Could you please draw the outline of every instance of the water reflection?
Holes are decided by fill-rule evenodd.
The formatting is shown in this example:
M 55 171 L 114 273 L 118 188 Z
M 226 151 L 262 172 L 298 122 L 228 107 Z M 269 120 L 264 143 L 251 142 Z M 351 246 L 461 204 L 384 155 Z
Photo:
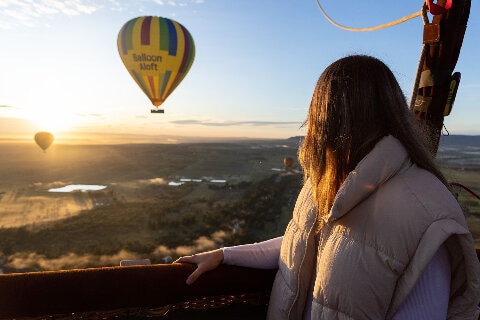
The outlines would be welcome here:
M 106 186 L 100 185 L 88 185 L 72 184 L 74 185 L 69 185 L 59 188 L 54 188 L 48 189 L 48 192 L 67 192 L 79 191 L 83 192 L 88 191 L 96 191 L 101 190 L 106 188 Z
M 187 182 L 206 182 L 223 184 L 227 182 L 227 180 L 221 179 L 214 179 L 210 180 L 196 179 L 183 178 L 178 181 L 171 181 L 167 184 L 170 186 L 178 186 L 182 185 Z

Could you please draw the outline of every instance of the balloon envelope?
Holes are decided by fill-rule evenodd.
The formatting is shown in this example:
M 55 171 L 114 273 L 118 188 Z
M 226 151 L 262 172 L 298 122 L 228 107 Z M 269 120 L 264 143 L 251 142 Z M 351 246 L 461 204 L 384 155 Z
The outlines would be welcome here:
M 284 157 L 284 164 L 286 168 L 290 168 L 293 164 L 294 163 L 294 159 L 290 157 L 286 157 L 285 159 Z
M 142 16 L 130 20 L 123 25 L 118 34 L 117 45 L 120 56 L 126 68 L 132 77 L 151 101 L 154 106 L 160 106 L 180 83 L 188 72 L 194 60 L 195 54 L 195 48 L 192 36 L 184 26 L 173 20 L 161 17 L 147 16 Z
M 37 144 L 41 149 L 45 151 L 52 143 L 54 141 L 54 137 L 51 133 L 47 132 L 39 132 L 35 134 L 34 139 Z

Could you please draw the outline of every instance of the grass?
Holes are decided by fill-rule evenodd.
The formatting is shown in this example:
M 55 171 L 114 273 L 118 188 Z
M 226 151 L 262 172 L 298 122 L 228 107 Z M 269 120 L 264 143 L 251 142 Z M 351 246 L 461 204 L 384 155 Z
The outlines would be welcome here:
M 454 185 L 452 188 L 464 212 L 468 225 L 477 245 L 480 246 L 480 199 L 478 199 L 463 188 Z M 444 167 L 442 170 L 449 181 L 459 183 L 472 191 L 477 195 L 480 195 L 480 170 L 477 168 L 466 168 Z
M 282 168 L 284 157 L 295 157 L 298 142 L 281 140 L 228 143 L 203 143 L 172 145 L 149 144 L 141 145 L 84 146 L 56 145 L 46 155 L 27 145 L 22 147 L 2 146 L 4 156 L 0 174 L 0 267 L 4 272 L 35 271 L 117 265 L 121 259 L 149 258 L 155 263 L 169 262 L 179 256 L 222 246 L 260 241 L 282 235 L 290 218 L 302 180 L 301 172 L 294 171 L 273 172 L 270 168 Z M 480 202 L 462 189 L 454 188 L 476 241 L 480 246 Z M 480 193 L 480 172 L 476 166 L 460 167 L 443 165 L 442 169 L 449 180 L 459 182 Z M 108 184 L 107 190 L 59 195 L 47 192 L 48 187 L 70 184 Z M 165 183 L 185 177 L 204 180 L 200 183 L 187 183 L 178 187 L 170 187 Z M 227 184 L 208 183 L 209 179 L 225 179 Z
M 107 206 L 86 210 L 74 216 L 55 221 L 13 228 L 0 228 L 0 251 L 11 260 L 15 258 L 23 263 L 3 267 L 7 271 L 18 271 L 19 265 L 23 267 L 23 271 L 41 271 L 48 262 L 41 261 L 65 259 L 65 264 L 59 268 L 104 266 L 105 259 L 85 259 L 72 265 L 70 255 L 80 256 L 129 258 L 130 257 L 117 257 L 119 252 L 133 253 L 137 256 L 148 257 L 155 263 L 161 263 L 166 258 L 173 259 L 188 252 L 205 250 L 205 242 L 212 247 L 259 241 L 283 234 L 294 204 L 294 199 L 301 183 L 301 174 L 273 174 L 256 183 L 249 183 L 238 186 L 225 186 L 208 189 L 210 196 L 206 197 L 204 192 L 198 191 L 206 185 L 190 183 L 176 188 L 157 186 L 152 194 L 161 194 L 161 197 L 151 197 L 141 202 L 114 202 Z M 18 256 L 22 253 L 35 253 L 35 261 L 28 255 Z M 222 235 L 215 240 L 207 240 L 216 234 Z M 113 262 L 107 259 L 107 263 Z

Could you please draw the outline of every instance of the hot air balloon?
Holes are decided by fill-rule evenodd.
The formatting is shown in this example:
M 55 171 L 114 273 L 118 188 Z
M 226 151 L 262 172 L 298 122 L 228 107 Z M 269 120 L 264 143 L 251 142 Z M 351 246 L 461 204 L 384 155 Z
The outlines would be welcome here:
M 149 16 L 142 16 L 130 20 L 123 25 L 118 34 L 117 45 L 120 56 L 126 68 L 132 77 L 157 109 L 151 111 L 163 113 L 163 109 L 158 108 L 182 81 L 188 72 L 194 60 L 195 54 L 195 48 L 193 38 L 187 29 L 179 23 L 168 18 Z
M 47 148 L 51 145 L 54 140 L 54 135 L 49 132 L 39 132 L 35 134 L 34 139 L 38 146 L 45 152 Z
M 284 160 L 284 164 L 287 170 L 291 168 L 294 162 L 294 159 L 290 157 L 285 157 Z

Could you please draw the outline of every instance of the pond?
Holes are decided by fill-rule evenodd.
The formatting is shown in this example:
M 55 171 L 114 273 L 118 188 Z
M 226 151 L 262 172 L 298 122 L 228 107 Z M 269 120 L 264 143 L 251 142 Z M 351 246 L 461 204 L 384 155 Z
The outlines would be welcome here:
M 95 191 L 102 190 L 106 188 L 106 186 L 100 185 L 91 185 L 75 184 L 71 184 L 73 185 L 69 185 L 62 187 L 58 188 L 54 188 L 48 189 L 48 192 L 68 192 L 79 191 L 83 192 L 90 191 Z

